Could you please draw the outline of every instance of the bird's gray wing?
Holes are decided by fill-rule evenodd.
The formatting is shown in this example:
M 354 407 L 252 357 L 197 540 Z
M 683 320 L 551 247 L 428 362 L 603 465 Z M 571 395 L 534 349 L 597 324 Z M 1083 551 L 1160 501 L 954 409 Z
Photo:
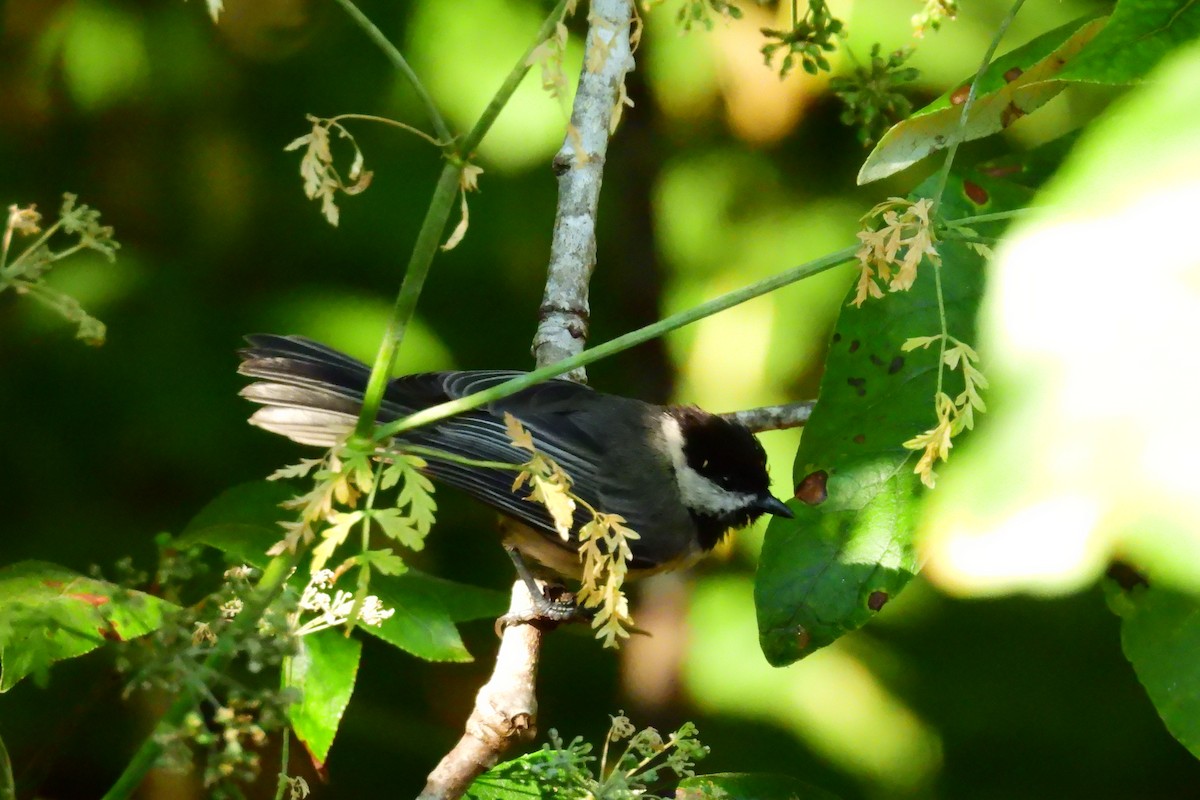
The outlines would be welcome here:
M 565 381 L 553 381 L 531 387 L 480 409 L 403 434 L 403 440 L 467 458 L 518 465 L 528 461 L 532 454 L 512 444 L 503 415 L 510 412 L 530 433 L 538 451 L 558 463 L 573 481 L 574 491 L 594 505 L 598 496 L 592 488 L 601 481 L 605 447 L 579 420 L 596 403 L 597 394 L 585 386 Z M 529 486 L 513 491 L 516 471 L 467 466 L 429 456 L 427 469 L 434 478 L 457 488 L 535 528 L 573 550 L 574 546 L 561 540 L 546 509 L 539 503 L 528 501 Z M 398 411 L 419 394 L 426 402 L 436 394 L 440 401 L 459 398 L 496 385 L 524 373 L 505 371 L 462 371 L 406 377 L 393 382 L 386 397 L 391 411 Z M 581 506 L 575 514 L 576 529 L 591 518 Z
M 243 351 L 240 372 L 258 380 L 243 390 L 243 396 L 263 405 L 251 418 L 252 423 L 305 444 L 329 447 L 350 432 L 355 424 L 369 376 L 367 365 L 325 346 L 299 336 L 254 335 L 247 338 L 251 346 Z M 471 459 L 518 465 L 528 460 L 531 454 L 512 445 L 505 427 L 504 412 L 510 412 L 529 428 L 538 449 L 561 465 L 575 481 L 582 497 L 592 502 L 595 496 L 586 488 L 596 484 L 604 450 L 597 438 L 576 424 L 577 412 L 598 397 L 590 388 L 569 381 L 552 381 L 529 388 L 488 406 L 403 434 L 402 440 Z M 524 499 L 529 490 L 512 491 L 516 471 L 468 466 L 428 457 L 428 472 L 437 480 L 457 488 L 559 540 L 550 517 L 541 505 Z M 383 422 L 505 382 L 524 373 L 516 371 L 492 370 L 425 373 L 396 378 L 388 385 L 378 419 Z M 587 520 L 582 508 L 577 514 L 577 525 Z

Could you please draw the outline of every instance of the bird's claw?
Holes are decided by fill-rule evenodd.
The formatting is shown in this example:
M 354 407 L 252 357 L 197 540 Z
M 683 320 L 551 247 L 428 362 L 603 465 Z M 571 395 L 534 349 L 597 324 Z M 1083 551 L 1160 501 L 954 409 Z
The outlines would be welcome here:
M 573 595 L 562 591 L 561 587 L 547 587 L 548 591 L 557 590 L 562 593 L 551 598 L 540 592 L 531 596 L 531 606 L 525 610 L 507 613 L 496 620 L 496 633 L 500 637 L 510 625 L 521 624 L 529 624 L 552 628 L 559 624 L 579 622 L 589 623 L 594 615 L 592 611 L 577 604 Z

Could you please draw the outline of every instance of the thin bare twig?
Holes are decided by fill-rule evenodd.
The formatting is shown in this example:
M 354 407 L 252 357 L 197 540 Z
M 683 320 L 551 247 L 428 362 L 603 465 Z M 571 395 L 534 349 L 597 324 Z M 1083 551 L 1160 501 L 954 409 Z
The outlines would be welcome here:
M 539 367 L 579 354 L 585 347 L 589 321 L 588 283 L 597 258 L 595 231 L 604 166 L 611 129 L 625 99 L 624 84 L 627 73 L 635 67 L 629 39 L 633 12 L 630 0 L 593 0 L 590 9 L 585 58 L 567 135 L 553 162 L 559 185 L 558 202 L 552 240 L 549 269 L 532 349 Z M 582 366 L 566 374 L 571 380 L 586 381 Z
M 806 425 L 816 401 L 806 401 L 795 403 L 762 407 L 726 413 L 721 416 L 732 421 L 740 423 L 754 432 L 787 429 Z
M 629 38 L 633 12 L 631 0 L 592 0 L 584 66 L 566 139 L 553 164 L 560 176 L 559 199 L 544 298 L 533 349 L 539 368 L 582 352 L 586 343 L 588 310 L 588 285 L 595 262 L 595 221 L 608 138 L 618 98 L 623 97 L 624 76 L 633 67 Z M 534 624 L 512 624 L 505 627 L 493 674 L 479 692 L 463 736 L 430 775 L 419 800 L 452 800 L 460 796 L 475 778 L 494 765 L 513 744 L 536 735 L 536 677 L 543 631 Z M 523 581 L 514 583 L 509 615 L 515 618 L 527 616 L 532 602 Z M 568 376 L 583 381 L 582 368 Z

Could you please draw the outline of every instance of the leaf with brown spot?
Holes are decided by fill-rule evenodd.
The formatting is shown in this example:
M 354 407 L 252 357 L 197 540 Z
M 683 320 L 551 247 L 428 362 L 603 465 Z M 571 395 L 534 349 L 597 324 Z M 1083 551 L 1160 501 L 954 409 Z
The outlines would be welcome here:
M 806 476 L 797 486 L 795 492 L 795 497 L 808 505 L 816 505 L 824 501 L 827 497 L 827 486 L 828 473 L 823 470 L 817 470 Z
M 28 674 L 47 670 L 55 662 L 84 655 L 108 641 L 123 641 L 145 635 L 161 626 L 166 615 L 177 609 L 173 604 L 155 597 L 81 575 L 59 566 L 45 562 L 25 561 L 0 569 L 0 650 L 0 693 L 9 690 Z
M 977 183 L 968 180 L 963 182 L 964 193 L 967 198 L 977 205 L 984 205 L 989 201 L 989 196 L 986 190 Z
M 938 348 L 915 349 L 902 356 L 906 341 L 940 331 L 933 267 L 922 267 L 911 290 L 843 308 L 834 333 L 841 343 L 829 350 L 817 402 L 796 455 L 793 474 L 801 504 L 794 504 L 795 519 L 773 519 L 767 529 L 756 578 L 755 593 L 761 646 L 772 665 L 789 664 L 872 620 L 881 598 L 895 597 L 918 570 L 914 542 L 915 516 L 922 490 L 912 470 L 914 458 L 901 444 L 933 424 L 933 399 L 937 386 Z M 942 243 L 942 281 L 950 332 L 970 342 L 983 285 L 983 258 L 962 242 L 949 238 Z M 974 174 L 969 179 L 987 192 L 996 211 L 1029 204 L 1031 190 Z M 976 213 L 964 194 L 963 178 L 952 174 L 941 210 L 951 220 Z M 962 392 L 961 375 L 947 376 L 947 391 Z M 932 190 L 929 181 L 916 194 Z M 1003 229 L 998 225 L 987 232 L 989 236 Z
M 1067 86 L 1058 75 L 1105 26 L 1106 17 L 1083 22 L 1077 21 L 1051 31 L 996 59 L 984 73 L 967 119 L 964 136 L 969 141 L 1000 132 L 1016 115 L 1029 113 L 1045 104 Z M 947 93 L 888 130 L 865 161 L 858 175 L 859 185 L 879 180 L 906 168 L 948 145 L 958 126 L 969 85 L 962 85 Z

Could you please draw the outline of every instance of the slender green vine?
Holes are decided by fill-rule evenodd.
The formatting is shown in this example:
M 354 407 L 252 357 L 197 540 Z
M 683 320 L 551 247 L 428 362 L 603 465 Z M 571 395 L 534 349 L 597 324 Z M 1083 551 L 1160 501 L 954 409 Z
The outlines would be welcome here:
M 431 96 L 401 53 L 380 29 L 350 0 L 335 0 L 364 32 L 382 51 L 396 69 L 408 80 L 424 106 L 439 140 L 446 143 L 445 148 L 452 148 L 453 137 L 446 123 Z
M 848 247 L 720 296 L 702 304 L 588 349 L 574 356 L 457 400 L 440 404 L 378 427 L 373 438 L 378 442 L 396 435 L 473 409 L 511 395 L 524 389 L 659 337 L 672 331 L 853 259 L 858 248 Z M 1017 216 L 1020 211 L 1006 211 L 961 218 L 955 221 L 956 226 L 1003 220 Z
M 979 84 L 987 70 L 999 45 L 1025 0 L 1016 0 L 1000 24 L 988 47 L 972 81 L 965 101 L 938 177 L 938 183 L 932 199 L 932 213 L 936 214 L 941 201 L 958 148 L 963 141 L 970 110 L 976 100 Z
M 999 45 L 1025 0 L 1016 0 L 998 27 L 980 63 L 972 82 L 938 177 L 937 186 L 932 198 L 931 217 L 937 214 L 957 151 L 964 138 L 969 114 L 977 96 L 979 84 L 991 63 Z M 950 337 L 944 300 L 940 262 L 934 262 L 934 277 L 940 328 L 936 397 L 942 396 L 946 364 L 946 352 Z
M 534 42 L 513 68 L 475 125 L 459 144 L 459 153 L 449 156 L 440 176 L 412 252 L 388 325 L 373 365 L 355 433 L 358 439 L 364 441 L 371 439 L 375 421 L 397 352 L 409 322 L 414 315 L 423 285 L 433 261 L 441 235 L 452 209 L 455 196 L 459 190 L 466 159 L 482 139 L 529 69 L 529 54 L 553 32 L 567 5 L 567 0 L 559 0 L 537 33 Z M 350 0 L 337 0 L 346 4 Z
M 380 426 L 375 433 L 376 441 L 459 414 L 511 395 L 528 387 L 659 337 L 667 333 L 782 287 L 824 271 L 854 258 L 856 247 L 848 247 L 737 290 L 727 293 L 702 304 L 583 351 L 575 356 L 525 374 L 485 390 L 422 410 L 402 419 Z

